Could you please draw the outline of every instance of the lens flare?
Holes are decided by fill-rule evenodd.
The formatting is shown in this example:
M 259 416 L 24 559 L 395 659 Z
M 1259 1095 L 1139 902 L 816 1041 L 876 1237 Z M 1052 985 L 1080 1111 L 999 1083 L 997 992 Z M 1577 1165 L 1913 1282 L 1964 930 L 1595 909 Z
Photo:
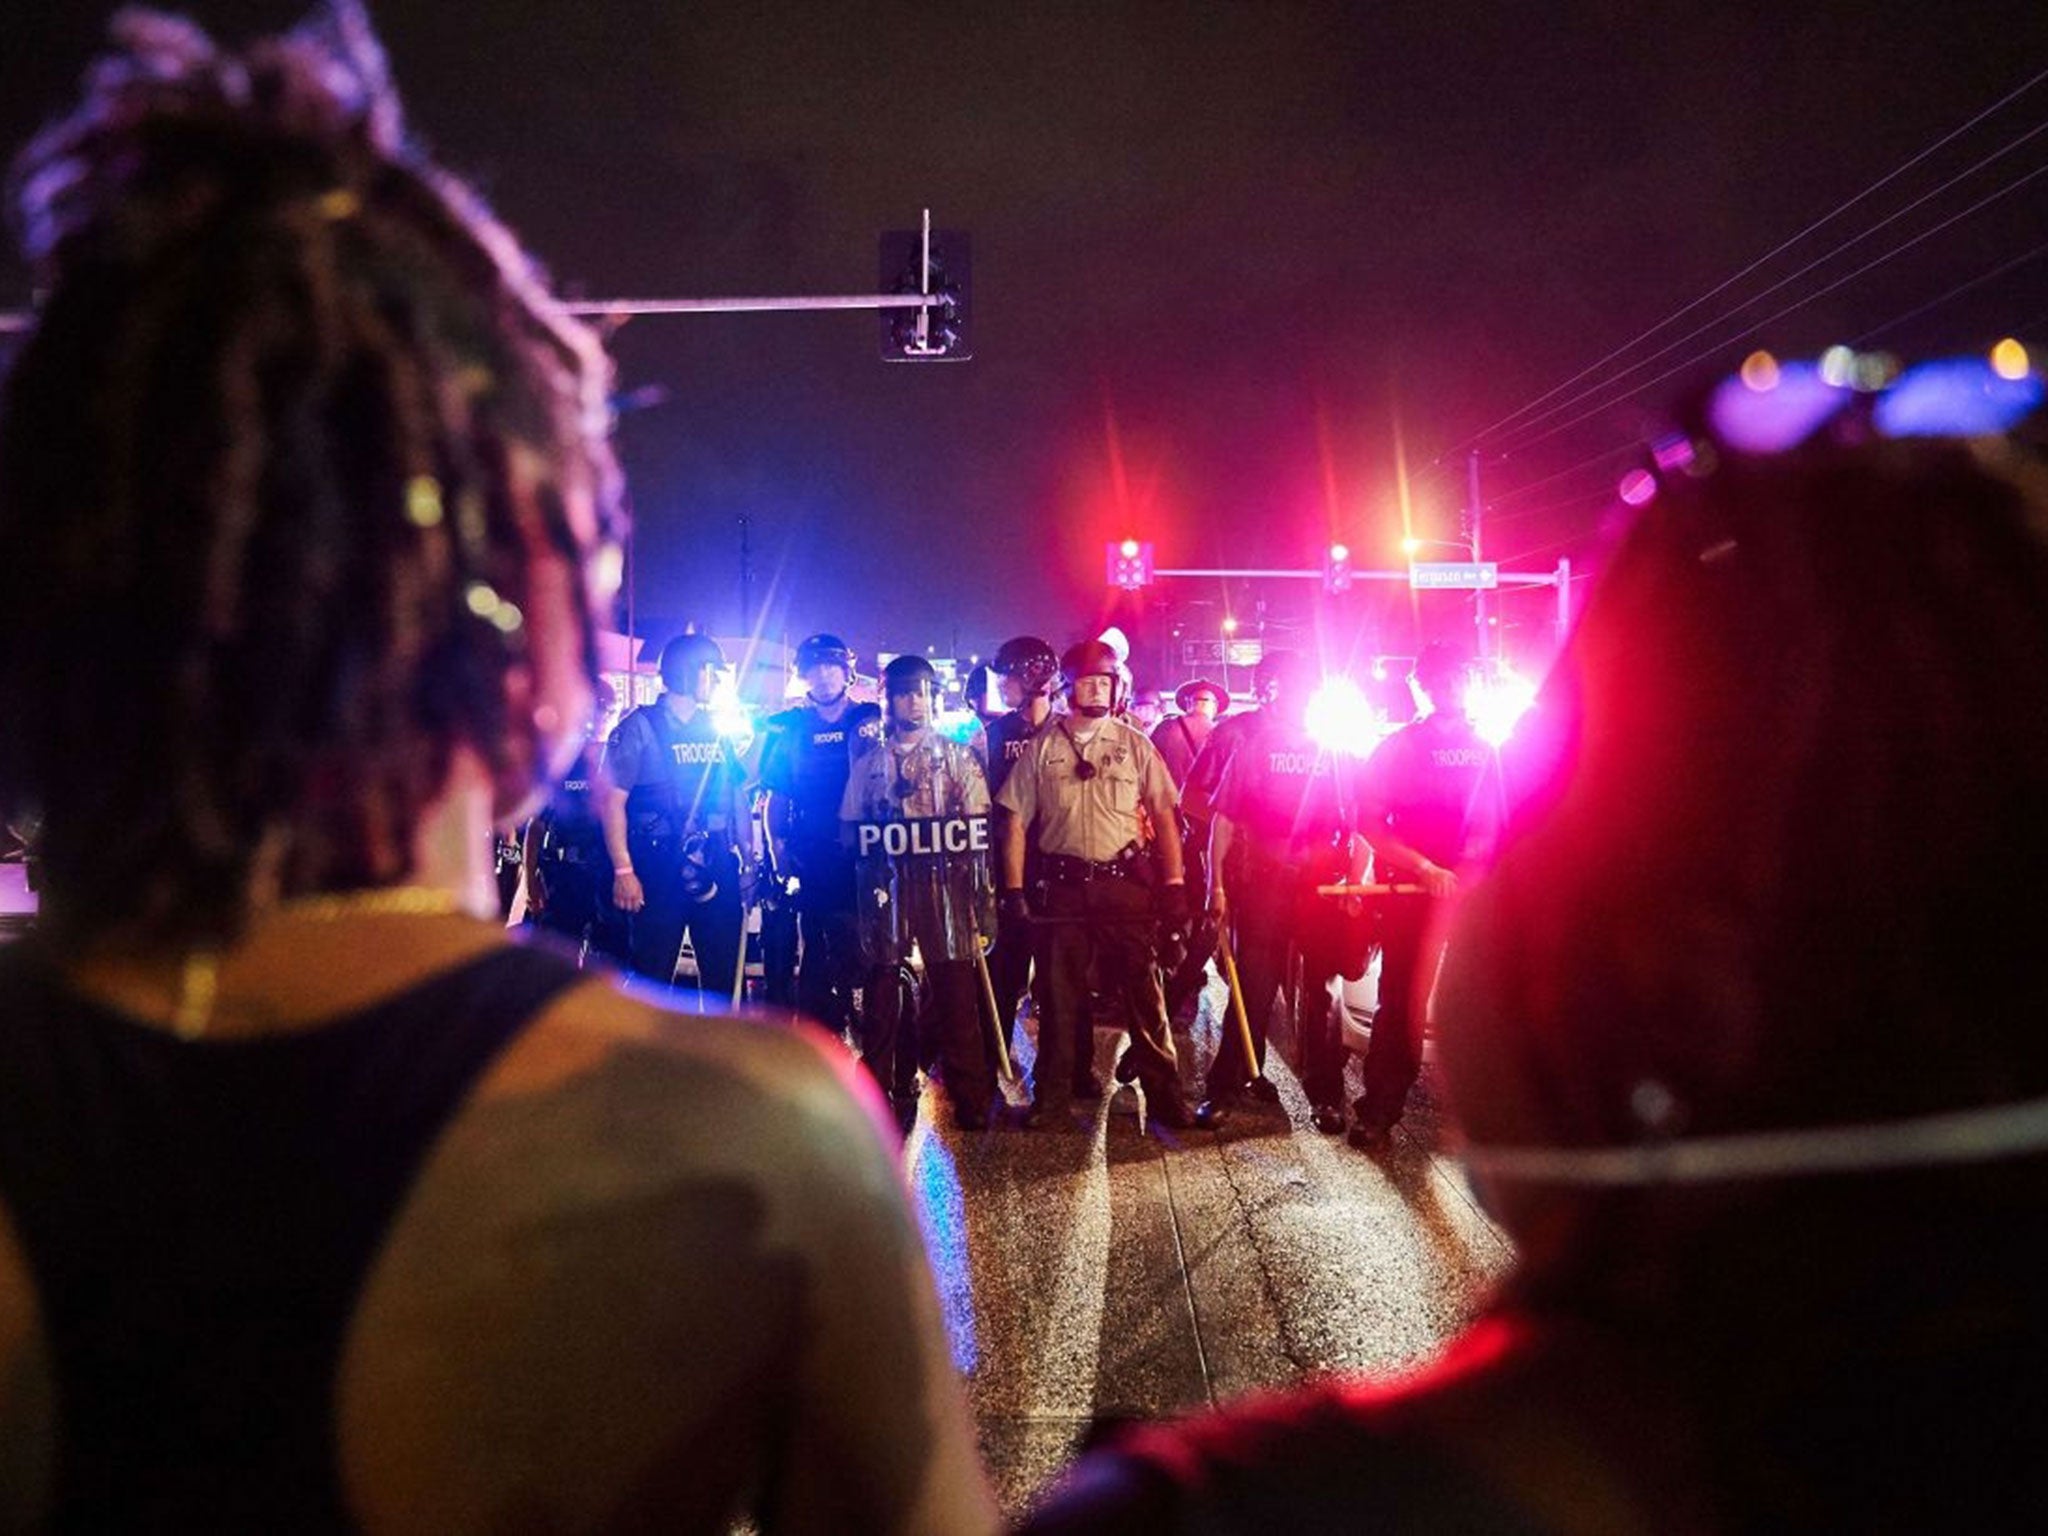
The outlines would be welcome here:
M 1991 349 L 1990 360 L 1993 371 L 2003 380 L 2017 382 L 2027 377 L 2031 364 L 2026 347 L 2015 338 L 2008 337 L 2001 340 Z
M 1327 676 L 1310 697 L 1306 707 L 1305 724 L 1311 739 L 1327 750 L 1363 758 L 1371 753 L 1384 733 L 1383 722 L 1359 687 L 1346 676 Z
M 755 731 L 752 715 L 739 696 L 737 683 L 730 670 L 721 670 L 716 678 L 708 706 L 714 728 L 720 736 L 732 742 L 737 750 L 744 752 L 753 739 Z
M 1534 683 L 1503 666 L 1498 675 L 1476 682 L 1470 694 L 1467 706 L 1476 729 L 1482 738 L 1497 747 L 1509 739 L 1518 723 L 1534 704 L 1537 691 Z

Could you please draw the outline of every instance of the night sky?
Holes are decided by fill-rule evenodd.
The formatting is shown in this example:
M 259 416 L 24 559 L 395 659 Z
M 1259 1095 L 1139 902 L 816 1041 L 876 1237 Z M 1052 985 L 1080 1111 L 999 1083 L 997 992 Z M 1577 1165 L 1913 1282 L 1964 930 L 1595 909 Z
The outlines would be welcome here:
M 637 618 L 656 641 L 687 618 L 728 634 L 740 624 L 740 517 L 751 523 L 755 604 L 771 639 L 833 628 L 861 648 L 982 651 L 1021 629 L 1065 642 L 1109 613 L 1103 543 L 1128 531 L 1154 541 L 1163 566 L 1313 566 L 1334 534 L 1367 565 L 1400 563 L 1396 440 L 1404 441 L 1418 534 L 1454 540 L 1471 439 L 1724 282 L 2048 69 L 2048 12 L 2038 0 L 1790 5 L 891 4 L 411 3 L 374 6 L 417 132 L 484 189 L 567 290 L 593 297 L 872 291 L 880 230 L 912 227 L 924 206 L 974 240 L 972 362 L 883 364 L 872 313 L 635 319 L 616 335 L 622 390 L 666 392 L 620 425 L 638 515 Z M 1516 567 L 1597 566 L 1615 484 L 1654 407 L 1764 345 L 1791 356 L 1848 340 L 1916 357 L 1984 347 L 2006 333 L 2048 346 L 2048 97 L 2044 81 L 1554 403 L 1702 325 L 1705 333 L 1524 430 L 1480 436 L 1488 555 Z M 11 149 L 65 100 L 107 11 L 68 0 L 12 16 L 0 76 L 0 130 Z M 1157 678 L 1173 625 L 1211 635 L 1227 601 L 1250 631 L 1289 634 L 1315 586 L 1172 582 L 1112 611 L 1140 635 L 1139 667 Z M 1329 616 L 1341 644 L 1404 652 L 1417 631 L 1470 626 L 1466 598 L 1365 585 Z M 185 9 L 230 39 L 295 19 L 299 5 L 208 0 Z M 1549 597 L 1508 600 L 1508 652 L 1541 663 Z M 0 306 L 27 300 L 13 253 L 0 268 Z

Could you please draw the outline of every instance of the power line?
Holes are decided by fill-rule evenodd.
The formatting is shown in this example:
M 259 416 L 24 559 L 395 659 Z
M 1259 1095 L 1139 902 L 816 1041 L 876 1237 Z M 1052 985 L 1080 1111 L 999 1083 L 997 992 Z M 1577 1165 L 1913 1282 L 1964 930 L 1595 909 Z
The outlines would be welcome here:
M 1679 337 L 1623 369 L 1581 390 L 1516 427 L 1516 435 L 1533 429 L 1590 396 L 1619 383 L 1706 332 L 1739 317 L 1744 310 L 1798 281 L 1874 234 L 1945 193 L 1948 189 L 2048 130 L 2048 122 L 2043 122 L 1933 189 L 1730 309 Z M 1918 242 L 1918 236 L 1890 254 Z M 1808 298 L 1830 291 L 1834 284 Z M 2021 185 L 2036 171 L 2013 185 Z M 1510 443 L 1506 452 L 1518 445 Z
M 1612 501 L 1616 493 L 1615 486 L 1607 485 L 1596 491 L 1589 491 L 1574 497 L 1504 514 L 1488 514 L 1487 525 L 1490 529 L 1536 516 L 1574 511 L 1590 505 Z M 1632 442 L 1618 447 L 1608 455 L 1635 451 L 1642 445 Z
M 1964 293 L 1981 286 L 2048 254 L 2048 242 L 2035 248 L 1949 290 L 1945 293 L 1852 339 L 1851 345 L 1860 346 L 1949 302 Z
M 2022 177 L 1830 283 L 1709 346 L 1651 378 L 1519 444 L 1516 451 L 1524 451 L 1582 423 L 1703 361 L 1731 342 L 1747 337 L 1861 276 L 1993 203 L 2007 196 L 2048 171 L 2046 163 Z
M 2044 69 L 1819 219 L 1811 223 L 1727 279 L 1556 386 L 1502 418 L 1444 450 L 1437 458 L 1445 458 L 1481 441 L 1534 410 L 1714 298 L 1893 181 L 2048 78 L 2048 71 Z
M 1514 498 L 1541 488 L 1558 480 L 1574 475 L 1625 452 L 1632 451 L 1633 443 L 1614 446 L 1591 455 L 1566 468 L 1503 492 L 1487 501 L 1488 511 Z

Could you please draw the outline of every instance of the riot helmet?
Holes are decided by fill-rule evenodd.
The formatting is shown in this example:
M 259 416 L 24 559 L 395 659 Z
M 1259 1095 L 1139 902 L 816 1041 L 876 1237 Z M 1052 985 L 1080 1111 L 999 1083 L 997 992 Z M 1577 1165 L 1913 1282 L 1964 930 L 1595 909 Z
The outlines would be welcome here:
M 823 664 L 839 665 L 850 673 L 855 669 L 856 658 L 850 647 L 839 636 L 821 632 L 807 637 L 796 646 L 793 668 L 799 674 L 808 672 L 812 667 Z
M 996 690 L 996 679 L 992 667 L 986 663 L 975 666 L 969 673 L 963 692 L 969 706 L 984 724 L 990 723 L 1003 712 Z
M 718 674 L 726 668 L 727 662 L 721 646 L 710 636 L 695 632 L 687 632 L 670 639 L 661 652 L 659 668 L 664 687 L 670 692 L 692 699 L 701 705 L 712 700 Z
M 1074 711 L 1087 718 L 1100 719 L 1113 711 L 1119 703 L 1124 680 L 1123 665 L 1112 646 L 1098 639 L 1082 640 L 1071 647 L 1060 657 L 1060 671 Z M 1082 679 L 1096 676 L 1106 677 L 1111 681 L 1107 702 L 1083 705 L 1073 695 L 1075 684 Z
M 1313 681 L 1313 670 L 1308 658 L 1297 652 L 1282 650 L 1264 652 L 1254 671 L 1254 693 L 1262 706 L 1270 706 L 1279 701 L 1286 701 L 1298 708 L 1304 703 Z
M 1434 641 L 1424 645 L 1412 664 L 1409 677 L 1412 690 L 1426 697 L 1429 707 L 1455 710 L 1463 708 L 1465 691 L 1470 679 L 1470 667 L 1466 656 L 1453 646 L 1441 641 Z
M 990 664 L 991 670 L 999 676 L 1013 679 L 1020 685 L 1025 696 L 1050 692 L 1060 669 L 1059 657 L 1048 642 L 1036 636 L 1026 635 L 1006 640 L 997 650 Z
M 848 645 L 837 636 L 829 633 L 817 633 L 806 638 L 797 645 L 793 661 L 793 670 L 811 686 L 811 696 L 817 703 L 830 705 L 844 695 L 855 671 L 856 657 Z M 841 669 L 842 675 L 837 690 L 820 699 L 810 674 L 818 667 L 835 667 Z
M 915 654 L 905 654 L 892 659 L 883 670 L 882 683 L 888 723 L 891 729 L 908 731 L 919 729 L 930 723 L 935 712 L 939 690 L 937 673 L 929 661 Z M 898 700 L 922 698 L 922 707 L 900 708 Z

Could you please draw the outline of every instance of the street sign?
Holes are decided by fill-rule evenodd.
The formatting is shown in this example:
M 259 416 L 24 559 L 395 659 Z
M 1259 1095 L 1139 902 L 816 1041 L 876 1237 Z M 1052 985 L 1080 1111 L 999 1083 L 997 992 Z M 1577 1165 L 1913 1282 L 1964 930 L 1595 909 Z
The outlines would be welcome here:
M 1413 562 L 1408 571 L 1412 589 L 1456 589 L 1469 590 L 1496 589 L 1499 584 L 1499 565 L 1495 562 Z
M 1221 664 L 1224 658 L 1224 648 L 1221 641 L 1183 640 L 1180 650 L 1182 664 L 1191 667 Z
M 1242 667 L 1257 666 L 1263 658 L 1263 642 L 1257 638 L 1247 639 L 1233 639 L 1227 643 L 1225 659 L 1229 665 Z

